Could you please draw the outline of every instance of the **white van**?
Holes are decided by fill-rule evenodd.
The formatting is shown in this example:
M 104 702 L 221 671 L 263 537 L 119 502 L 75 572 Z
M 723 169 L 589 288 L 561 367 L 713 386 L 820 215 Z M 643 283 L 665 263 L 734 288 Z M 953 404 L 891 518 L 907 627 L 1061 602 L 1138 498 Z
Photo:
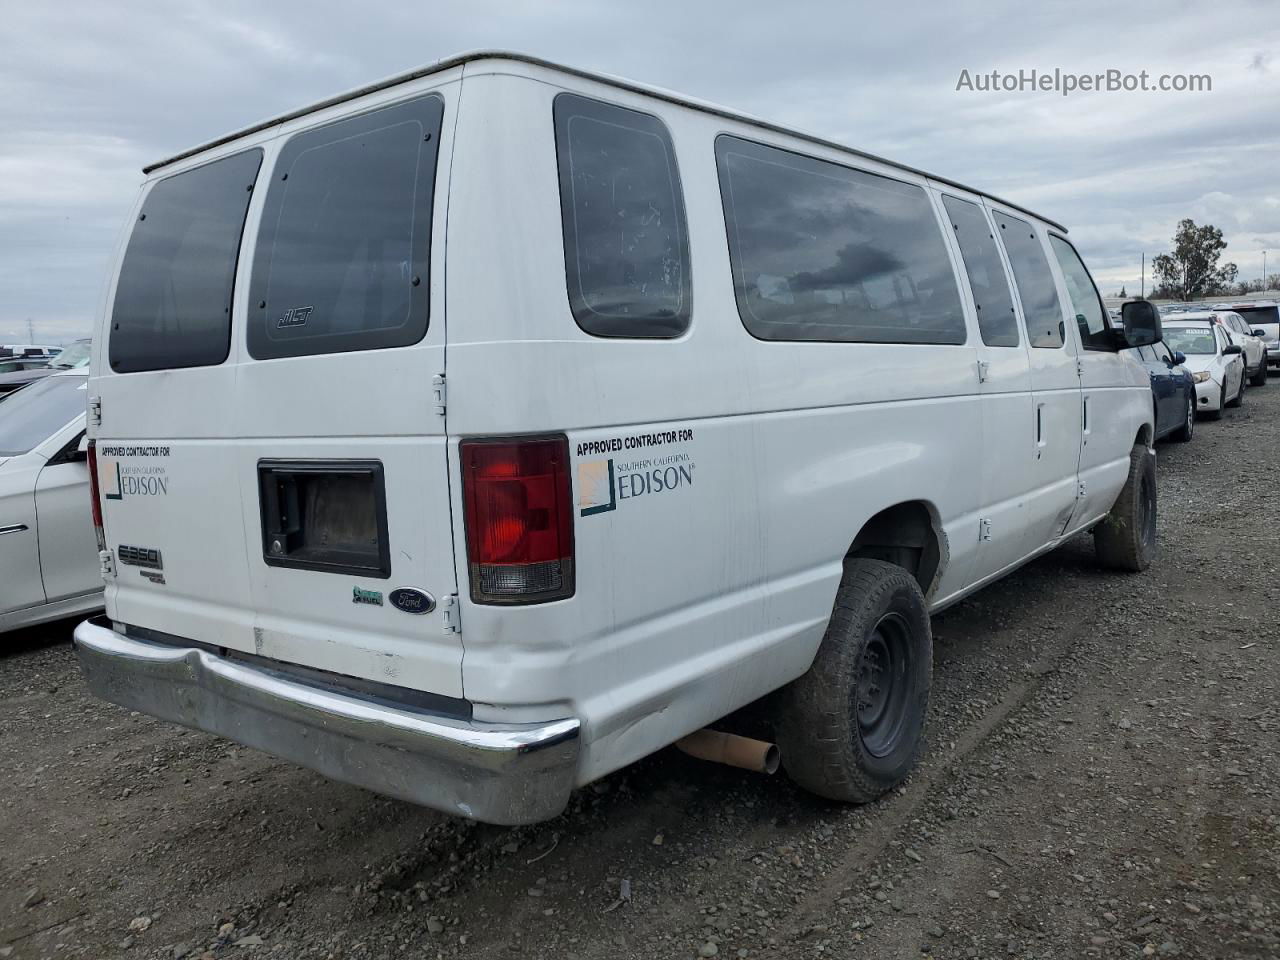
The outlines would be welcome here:
M 930 680 L 930 614 L 1090 527 L 1103 562 L 1142 570 L 1155 547 L 1155 473 L 1148 375 L 1122 349 L 1160 338 L 1158 316 L 1146 301 L 1125 304 L 1125 332 L 1115 329 L 1064 228 L 1005 201 L 863 153 L 661 91 L 508 53 L 463 55 L 249 128 L 150 167 L 103 311 L 91 373 L 90 410 L 107 613 L 75 631 L 87 681 L 101 697 L 291 759 L 340 780 L 479 820 L 514 824 L 556 816 L 573 790 L 775 692 L 781 762 L 799 784 L 826 797 L 867 802 L 903 780 L 919 752 Z

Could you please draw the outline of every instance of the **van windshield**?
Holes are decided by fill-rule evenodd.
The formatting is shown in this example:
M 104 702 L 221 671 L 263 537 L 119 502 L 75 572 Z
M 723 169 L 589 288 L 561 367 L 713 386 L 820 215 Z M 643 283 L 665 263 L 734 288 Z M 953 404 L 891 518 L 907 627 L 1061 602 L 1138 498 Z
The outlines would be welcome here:
M 1177 328 L 1165 326 L 1164 331 L 1164 341 L 1171 350 L 1179 351 L 1187 355 L 1212 355 L 1217 353 L 1217 347 L 1212 330 L 1208 328 Z
M 86 379 L 82 376 L 51 376 L 38 381 L 13 393 L 0 404 L 0 457 L 18 456 L 27 453 L 86 411 Z

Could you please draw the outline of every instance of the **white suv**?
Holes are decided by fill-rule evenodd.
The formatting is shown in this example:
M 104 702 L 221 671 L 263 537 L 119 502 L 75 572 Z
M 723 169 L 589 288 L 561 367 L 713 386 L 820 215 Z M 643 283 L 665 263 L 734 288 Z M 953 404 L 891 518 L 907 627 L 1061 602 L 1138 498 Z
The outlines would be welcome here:
M 1101 562 L 1128 571 L 1148 566 L 1157 536 L 1152 401 L 1146 370 L 1124 349 L 1160 340 L 1159 316 L 1147 301 L 1127 303 L 1117 330 L 1063 226 L 983 192 L 794 131 L 657 90 L 513 54 L 459 57 L 241 131 L 150 167 L 98 326 L 90 390 L 107 614 L 75 632 L 91 689 L 126 706 L 230 737 L 353 783 L 479 820 L 516 824 L 557 815 L 572 790 L 671 743 L 782 687 L 776 730 L 785 769 L 808 790 L 846 801 L 870 801 L 903 780 L 919 752 L 931 678 L 930 615 L 1080 532 L 1093 529 Z
M 1230 342 L 1240 346 L 1245 366 L 1245 374 L 1251 386 L 1264 386 L 1268 379 L 1268 346 L 1263 336 L 1255 333 L 1241 314 L 1232 310 L 1213 311 L 1213 315 L 1226 333 Z M 1187 319 L 1197 315 L 1189 314 L 1178 319 Z

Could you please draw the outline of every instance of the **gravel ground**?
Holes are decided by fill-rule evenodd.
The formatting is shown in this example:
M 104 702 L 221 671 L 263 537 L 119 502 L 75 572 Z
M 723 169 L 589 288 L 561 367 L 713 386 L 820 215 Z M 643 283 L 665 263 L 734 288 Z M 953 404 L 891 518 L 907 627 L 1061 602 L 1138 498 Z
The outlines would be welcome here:
M 0 960 L 45 957 L 130 958 L 562 958 L 827 957 L 882 958 L 1280 957 L 1280 633 L 1274 622 L 1280 607 L 1280 384 L 1272 384 L 1217 423 L 1200 423 L 1193 443 L 1159 446 L 1161 557 L 1143 576 L 1107 574 L 1094 567 L 1090 538 L 1082 537 L 934 619 L 937 657 L 928 749 L 919 770 L 900 791 L 869 808 L 845 808 L 814 800 L 787 782 L 700 763 L 669 749 L 578 793 L 563 817 L 533 828 L 503 829 L 463 822 L 351 788 L 210 736 L 184 731 L 89 698 L 77 673 L 67 622 L 6 636 L 0 658 Z

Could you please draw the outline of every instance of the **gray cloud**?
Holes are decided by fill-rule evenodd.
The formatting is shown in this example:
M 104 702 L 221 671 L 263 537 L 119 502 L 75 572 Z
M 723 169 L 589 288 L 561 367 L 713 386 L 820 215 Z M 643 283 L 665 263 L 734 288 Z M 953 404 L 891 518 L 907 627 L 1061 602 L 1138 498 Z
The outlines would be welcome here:
M 1260 272 L 1260 248 L 1280 250 L 1280 114 L 1275 110 L 1280 76 L 1269 64 L 1280 33 L 1271 3 L 1251 0 L 1205 4 L 1098 0 L 1058 5 L 992 0 L 983 4 L 885 5 L 796 2 L 765 9 L 724 2 L 624 4 L 567 0 L 351 6 L 302 0 L 99 4 L 68 0 L 60 4 L 10 4 L 0 41 L 0 339 L 25 338 L 28 316 L 42 335 L 57 339 L 87 332 L 100 305 L 107 267 L 146 163 L 245 124 L 462 50 L 483 47 L 512 48 L 717 101 L 991 190 L 1065 222 L 1106 290 L 1137 284 L 1139 256 L 1165 250 L 1178 218 L 1207 219 L 1222 227 L 1243 276 Z M 1056 68 L 1079 73 L 1118 69 L 1212 74 L 1211 93 L 957 93 L 959 72 Z

